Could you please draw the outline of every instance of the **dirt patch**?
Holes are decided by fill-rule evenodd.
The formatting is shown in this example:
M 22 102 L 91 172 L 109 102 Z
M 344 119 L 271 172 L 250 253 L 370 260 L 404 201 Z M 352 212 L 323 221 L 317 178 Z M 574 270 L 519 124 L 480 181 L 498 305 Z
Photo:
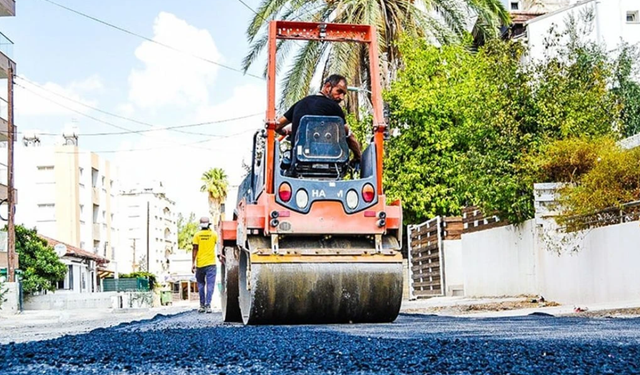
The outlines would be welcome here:
M 594 310 L 592 311 L 585 308 L 574 309 L 574 312 L 570 314 L 565 314 L 562 316 L 580 316 L 596 318 L 636 318 L 640 317 L 640 306 L 635 308 L 626 308 L 603 310 Z
M 558 303 L 550 301 L 540 302 L 534 298 L 530 300 L 504 301 L 497 302 L 464 304 L 444 306 L 427 307 L 418 309 L 406 309 L 405 312 L 411 312 L 439 314 L 446 315 L 459 315 L 486 312 L 504 311 L 535 308 L 559 306 Z
M 521 301 L 504 301 L 492 303 L 472 304 L 464 306 L 456 306 L 460 313 L 476 313 L 481 312 L 504 311 L 535 308 L 558 306 L 560 305 L 555 302 L 539 302 L 536 300 L 525 300 Z

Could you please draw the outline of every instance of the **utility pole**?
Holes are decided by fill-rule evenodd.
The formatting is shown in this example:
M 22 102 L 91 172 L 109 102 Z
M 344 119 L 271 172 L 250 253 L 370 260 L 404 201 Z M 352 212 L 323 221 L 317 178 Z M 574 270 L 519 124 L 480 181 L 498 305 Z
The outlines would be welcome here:
M 15 282 L 16 255 L 15 252 L 15 221 L 14 212 L 15 202 L 13 177 L 14 167 L 14 148 L 15 134 L 13 114 L 13 87 L 14 71 L 12 66 L 8 67 L 8 81 L 7 85 L 8 89 L 8 121 L 7 138 L 8 142 L 7 149 L 7 188 L 8 217 L 7 234 L 7 240 L 8 262 L 7 271 L 9 282 Z
M 136 266 L 136 240 L 137 239 L 133 238 L 133 243 L 132 248 L 133 252 L 132 263 L 132 269 L 134 272 L 137 271 Z
M 150 202 L 148 199 L 147 204 L 146 225 L 146 271 L 151 273 L 150 268 L 150 261 L 149 257 L 150 253 L 150 224 Z

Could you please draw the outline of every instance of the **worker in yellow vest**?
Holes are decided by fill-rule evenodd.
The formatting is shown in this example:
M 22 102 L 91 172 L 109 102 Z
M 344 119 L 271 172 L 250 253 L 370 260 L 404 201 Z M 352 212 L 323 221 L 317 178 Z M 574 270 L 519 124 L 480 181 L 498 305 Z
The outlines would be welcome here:
M 198 311 L 200 313 L 211 313 L 211 303 L 216 277 L 216 263 L 215 265 L 216 251 L 217 235 L 210 227 L 210 222 L 208 217 L 202 217 L 200 220 L 200 230 L 195 234 L 193 239 L 192 262 L 192 270 L 195 274 L 198 287 L 200 304 Z

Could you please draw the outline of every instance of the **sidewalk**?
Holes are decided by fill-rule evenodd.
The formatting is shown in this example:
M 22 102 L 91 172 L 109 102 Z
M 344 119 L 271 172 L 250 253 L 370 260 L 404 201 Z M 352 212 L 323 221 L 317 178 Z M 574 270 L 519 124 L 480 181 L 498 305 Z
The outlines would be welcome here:
M 597 317 L 609 316 L 624 317 L 635 317 L 640 316 L 640 300 L 620 302 L 581 305 L 577 306 L 571 305 L 560 305 L 556 303 L 547 301 L 543 303 L 537 301 L 532 303 L 533 297 L 476 298 L 462 297 L 434 297 L 427 299 L 421 299 L 409 301 L 404 300 L 401 307 L 401 313 L 435 314 L 439 315 L 473 317 L 494 317 L 523 316 L 535 313 L 540 313 L 563 317 L 567 315 Z
M 173 305 L 150 308 L 120 309 L 109 309 L 48 310 L 26 310 L 19 314 L 5 315 L 0 315 L 0 345 L 12 342 L 20 342 L 51 339 L 68 334 L 78 334 L 85 333 L 97 328 L 106 328 L 129 322 L 151 319 L 159 314 L 170 315 L 196 309 L 198 304 L 193 302 L 184 301 Z

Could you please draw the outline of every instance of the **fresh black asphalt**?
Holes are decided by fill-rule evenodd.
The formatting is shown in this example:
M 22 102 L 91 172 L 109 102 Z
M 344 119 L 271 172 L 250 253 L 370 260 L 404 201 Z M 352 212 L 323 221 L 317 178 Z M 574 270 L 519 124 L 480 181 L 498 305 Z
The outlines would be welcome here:
M 392 324 L 271 326 L 246 326 L 221 322 L 220 314 L 202 314 L 188 312 L 172 316 L 158 316 L 154 319 L 94 330 L 88 333 L 49 340 L 0 345 L 0 374 L 640 374 L 640 319 L 622 319 L 563 317 L 539 315 L 505 318 L 465 318 L 428 315 L 402 315 Z

